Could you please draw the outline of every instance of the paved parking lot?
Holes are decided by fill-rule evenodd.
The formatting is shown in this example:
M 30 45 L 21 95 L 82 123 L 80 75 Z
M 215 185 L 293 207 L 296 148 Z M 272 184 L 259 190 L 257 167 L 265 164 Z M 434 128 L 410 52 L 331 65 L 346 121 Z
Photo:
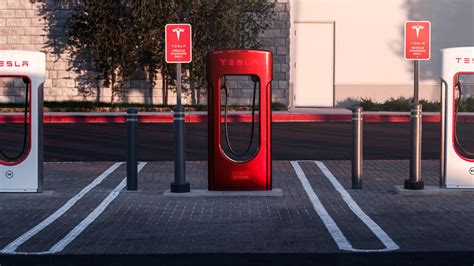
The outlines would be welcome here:
M 291 254 L 378 253 L 463 252 L 464 259 L 474 261 L 468 254 L 474 251 L 474 191 L 443 194 L 422 194 L 408 195 L 398 193 L 394 185 L 401 185 L 408 176 L 409 161 L 388 160 L 384 161 L 365 161 L 364 166 L 364 189 L 350 190 L 350 161 L 273 161 L 274 188 L 282 188 L 282 197 L 172 197 L 163 195 L 173 178 L 173 162 L 149 162 L 141 164 L 142 169 L 139 175 L 139 192 L 124 191 L 125 164 L 109 162 L 63 163 L 45 163 L 45 192 L 40 194 L 0 194 L 0 249 L 3 254 L 55 254 L 76 255 L 109 254 L 246 254 L 254 253 Z M 194 189 L 207 187 L 207 163 L 196 161 L 187 163 L 187 177 Z M 423 176 L 426 185 L 438 185 L 438 161 L 423 161 Z

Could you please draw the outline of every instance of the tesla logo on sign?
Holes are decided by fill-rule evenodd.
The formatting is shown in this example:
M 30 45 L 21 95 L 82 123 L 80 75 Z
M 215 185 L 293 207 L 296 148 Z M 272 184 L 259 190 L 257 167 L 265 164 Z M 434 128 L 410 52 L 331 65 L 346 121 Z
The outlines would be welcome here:
M 185 31 L 186 30 L 180 28 L 176 28 L 171 31 L 176 33 L 177 40 L 179 41 L 180 39 L 180 33 Z
M 431 23 L 428 21 L 405 21 L 404 54 L 405 59 L 410 60 L 430 60 L 430 55 Z
M 187 63 L 191 62 L 192 58 L 192 29 L 190 24 L 167 24 L 165 27 L 165 59 L 167 63 Z
M 419 38 L 419 34 L 420 30 L 424 29 L 424 26 L 418 25 L 410 27 L 416 31 L 416 37 Z

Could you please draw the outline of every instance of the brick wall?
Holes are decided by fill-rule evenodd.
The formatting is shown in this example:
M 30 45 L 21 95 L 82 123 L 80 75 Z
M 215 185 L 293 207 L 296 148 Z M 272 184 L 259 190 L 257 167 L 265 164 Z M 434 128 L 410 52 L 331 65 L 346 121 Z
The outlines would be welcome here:
M 152 102 L 159 105 L 162 101 L 161 76 L 157 76 L 156 85 L 150 93 L 150 85 L 143 75 L 137 75 L 125 84 L 125 89 L 120 91 L 119 95 L 112 96 L 112 88 L 104 87 L 102 81 L 95 79 L 95 74 L 89 71 L 75 72 L 72 67 L 79 66 L 83 69 L 90 69 L 90 62 L 87 58 L 73 61 L 66 49 L 67 39 L 65 33 L 64 24 L 71 13 L 71 9 L 75 4 L 76 0 L 0 0 L 0 49 L 7 50 L 22 50 L 39 51 L 47 53 L 46 74 L 46 80 L 44 88 L 45 101 L 52 101 L 81 100 L 110 102 L 113 96 L 116 101 L 138 103 L 147 103 Z M 289 64 L 289 5 L 287 0 L 277 0 L 276 7 L 276 15 L 271 28 L 258 37 L 262 39 L 263 49 L 271 50 L 274 54 L 274 66 L 273 100 L 288 104 Z M 20 101 L 21 97 L 16 97 L 10 88 L 0 87 L 0 102 L 9 102 Z M 237 103 L 244 104 L 249 102 L 252 95 L 247 92 L 245 88 L 237 88 L 238 92 L 232 93 L 238 97 Z M 175 102 L 175 94 L 170 90 L 168 97 L 170 105 Z M 187 99 L 185 102 L 190 102 L 190 95 L 185 95 Z
M 26 85 L 23 80 L 22 78 L 16 78 L 6 77 L 0 79 L 0 88 L 2 88 L 2 93 L 0 96 L 0 102 L 7 102 L 12 103 L 10 102 L 19 103 L 24 103 L 25 99 L 26 91 Z
M 290 47 L 290 13 L 288 0 L 277 0 L 275 9 L 276 14 L 271 27 L 259 37 L 262 41 L 263 48 L 273 52 L 273 77 L 274 81 L 272 83 L 272 100 L 286 104 L 289 104 L 289 71 L 290 55 L 289 51 Z

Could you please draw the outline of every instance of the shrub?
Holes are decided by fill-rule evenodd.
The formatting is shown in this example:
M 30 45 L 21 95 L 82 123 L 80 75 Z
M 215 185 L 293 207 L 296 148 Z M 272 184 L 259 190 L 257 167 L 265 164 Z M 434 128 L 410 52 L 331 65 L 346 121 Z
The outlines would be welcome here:
M 350 101 L 354 102 L 352 106 L 358 105 L 362 107 L 366 111 L 402 111 L 406 112 L 409 111 L 412 104 L 412 98 L 398 97 L 400 98 L 391 98 L 383 103 L 376 102 L 369 98 L 363 98 L 358 101 L 351 99 Z M 420 100 L 420 104 L 422 104 L 423 111 L 428 112 L 440 112 L 440 102 L 433 102 L 425 100 Z M 462 102 L 460 110 L 462 111 L 469 110 L 474 111 L 474 99 L 470 98 Z M 349 100 L 346 100 L 342 102 L 349 102 Z
M 288 109 L 287 105 L 279 102 L 272 102 L 271 107 L 273 111 L 287 111 Z
M 362 98 L 358 104 L 357 101 L 354 105 L 354 106 L 357 105 L 361 106 L 365 111 L 380 111 L 380 104 L 373 101 L 371 100 L 373 99 Z
M 398 97 L 400 98 L 391 98 L 382 104 L 380 109 L 384 111 L 409 111 L 412 104 L 412 103 L 411 99 L 409 99 L 402 97 Z
M 439 112 L 441 107 L 439 102 L 433 102 L 424 100 L 420 100 L 420 102 L 422 105 L 423 111 L 428 112 Z

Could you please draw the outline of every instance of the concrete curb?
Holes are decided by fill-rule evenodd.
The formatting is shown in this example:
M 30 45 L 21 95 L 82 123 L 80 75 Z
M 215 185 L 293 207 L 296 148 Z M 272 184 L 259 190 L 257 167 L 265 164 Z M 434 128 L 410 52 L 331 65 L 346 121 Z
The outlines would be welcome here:
M 283 197 L 283 191 L 277 187 L 272 190 L 258 191 L 210 191 L 206 189 L 191 189 L 191 192 L 185 193 L 171 193 L 169 188 L 163 194 L 164 196 L 175 197 Z
M 470 195 L 474 194 L 474 189 L 451 189 L 441 188 L 437 186 L 425 186 L 424 189 L 420 190 L 412 190 L 404 189 L 404 186 L 401 185 L 397 185 L 393 188 L 395 188 L 395 192 L 398 194 L 405 195 L 443 195 Z

